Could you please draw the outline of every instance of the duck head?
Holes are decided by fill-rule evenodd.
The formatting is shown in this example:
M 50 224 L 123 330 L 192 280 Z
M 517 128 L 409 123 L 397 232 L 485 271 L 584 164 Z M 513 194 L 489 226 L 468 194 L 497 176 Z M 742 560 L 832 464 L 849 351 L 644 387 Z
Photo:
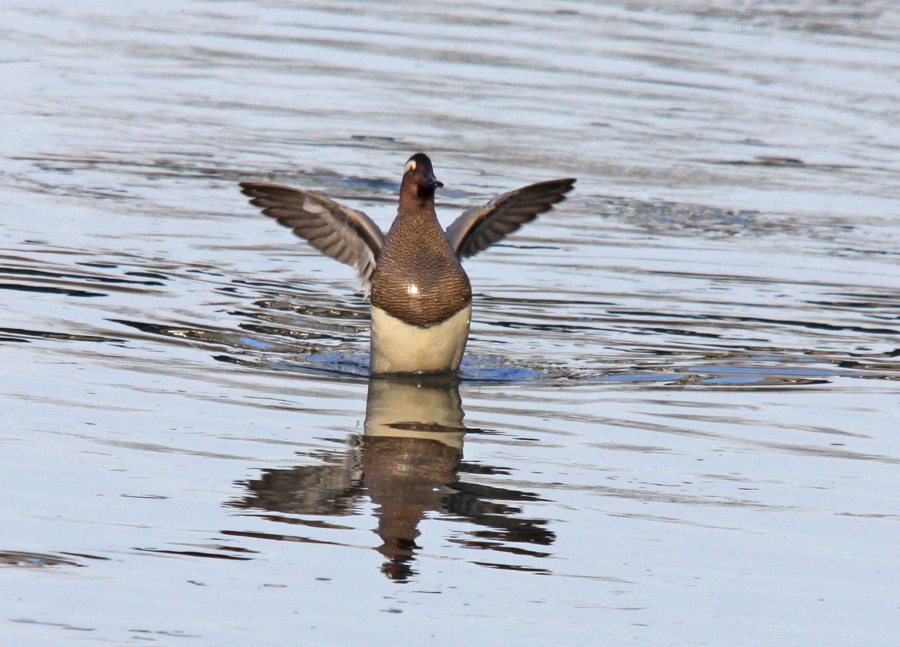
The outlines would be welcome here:
M 425 153 L 417 153 L 410 157 L 405 166 L 400 192 L 401 202 L 405 201 L 421 203 L 433 200 L 436 188 L 443 187 L 442 183 L 435 177 L 431 161 Z

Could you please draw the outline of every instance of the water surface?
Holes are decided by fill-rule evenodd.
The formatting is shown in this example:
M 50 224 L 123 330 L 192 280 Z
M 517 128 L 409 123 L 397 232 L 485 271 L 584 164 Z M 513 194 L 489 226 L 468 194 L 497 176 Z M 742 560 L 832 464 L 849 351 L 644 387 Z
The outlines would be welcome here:
M 397 3 L 194 2 L 5 4 L 0 10 L 3 140 L 0 144 L 0 323 L 3 504 L 0 563 L 3 634 L 8 644 L 373 644 L 414 644 L 895 645 L 900 634 L 898 531 L 900 296 L 898 260 L 900 14 L 891 3 L 664 2 L 408 5 Z M 249 207 L 235 186 L 241 180 L 280 182 L 320 192 L 389 224 L 403 163 L 416 149 L 428 151 L 443 182 L 437 209 L 446 225 L 462 209 L 534 180 L 578 176 L 571 199 L 466 265 L 475 293 L 473 330 L 460 382 L 368 380 L 368 309 L 349 269 L 322 257 Z

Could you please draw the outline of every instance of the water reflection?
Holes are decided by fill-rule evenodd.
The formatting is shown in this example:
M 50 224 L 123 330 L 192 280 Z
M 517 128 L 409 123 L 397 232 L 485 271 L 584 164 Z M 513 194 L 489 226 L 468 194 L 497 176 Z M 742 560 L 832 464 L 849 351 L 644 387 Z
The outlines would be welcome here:
M 478 527 L 456 542 L 471 548 L 496 550 L 520 555 L 545 556 L 549 553 L 509 544 L 552 545 L 555 534 L 545 528 L 547 520 L 519 517 L 522 509 L 509 503 L 541 500 L 534 493 L 469 483 L 464 474 L 503 473 L 502 468 L 462 463 L 465 433 L 486 433 L 479 430 L 466 430 L 457 377 L 373 377 L 369 383 L 364 432 L 342 455 L 327 456 L 320 464 L 264 470 L 260 478 L 245 482 L 246 496 L 227 505 L 243 509 L 268 511 L 267 519 L 278 522 L 341 529 L 334 524 L 311 523 L 289 515 L 344 516 L 355 514 L 358 500 L 367 496 L 376 506 L 377 530 L 382 543 L 377 549 L 386 559 L 380 570 L 391 579 L 404 582 L 413 575 L 420 521 L 431 512 L 442 512 L 447 518 L 471 523 Z M 252 533 L 256 537 L 288 539 L 278 535 Z

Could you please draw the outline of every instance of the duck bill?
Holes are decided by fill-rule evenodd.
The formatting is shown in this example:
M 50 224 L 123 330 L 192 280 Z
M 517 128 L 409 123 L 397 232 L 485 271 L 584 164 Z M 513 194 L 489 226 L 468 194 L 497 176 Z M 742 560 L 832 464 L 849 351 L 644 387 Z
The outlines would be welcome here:
M 422 180 L 422 185 L 427 188 L 432 189 L 440 188 L 444 186 L 442 182 L 441 182 L 434 176 L 433 172 L 429 172 L 425 174 Z

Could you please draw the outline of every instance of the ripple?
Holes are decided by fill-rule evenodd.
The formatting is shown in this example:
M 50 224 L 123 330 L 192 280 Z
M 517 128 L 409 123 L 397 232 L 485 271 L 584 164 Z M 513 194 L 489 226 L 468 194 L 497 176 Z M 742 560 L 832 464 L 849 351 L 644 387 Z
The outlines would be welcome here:
M 69 557 L 42 553 L 12 551 L 0 551 L 0 567 L 40 568 L 51 566 L 84 566 Z

